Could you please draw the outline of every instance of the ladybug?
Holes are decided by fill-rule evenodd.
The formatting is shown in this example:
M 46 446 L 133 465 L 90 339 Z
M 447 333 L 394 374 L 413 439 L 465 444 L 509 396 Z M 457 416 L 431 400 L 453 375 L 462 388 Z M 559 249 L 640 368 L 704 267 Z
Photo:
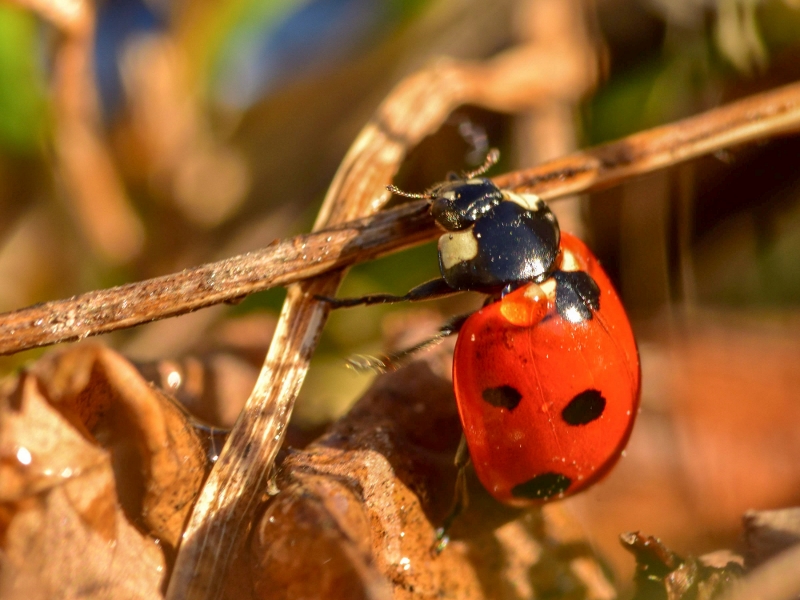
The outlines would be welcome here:
M 625 310 L 606 273 L 586 245 L 574 236 L 561 233 L 556 217 L 539 197 L 502 190 L 481 175 L 497 161 L 498 153 L 492 150 L 482 168 L 461 177 L 453 177 L 422 194 L 408 194 L 390 186 L 395 193 L 430 200 L 430 213 L 444 232 L 438 243 L 441 277 L 414 288 L 404 296 L 381 294 L 349 299 L 324 299 L 336 307 L 431 298 L 464 291 L 476 291 L 489 295 L 482 309 L 447 323 L 433 339 L 389 357 L 395 364 L 412 352 L 458 332 L 453 361 L 453 384 L 470 460 L 481 483 L 498 501 L 515 506 L 529 506 L 577 493 L 603 477 L 619 459 L 630 436 L 640 401 L 640 367 L 636 344 Z M 465 505 L 464 464 L 461 460 L 456 504 Z M 365 366 L 387 367 L 392 365 L 374 361 Z

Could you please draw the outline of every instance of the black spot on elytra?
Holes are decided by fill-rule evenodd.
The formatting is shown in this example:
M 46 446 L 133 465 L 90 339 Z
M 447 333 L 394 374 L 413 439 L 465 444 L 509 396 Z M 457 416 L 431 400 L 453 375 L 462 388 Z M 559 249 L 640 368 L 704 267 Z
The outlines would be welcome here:
M 498 386 L 498 387 L 483 389 L 482 396 L 485 401 L 493 406 L 510 410 L 514 410 L 518 405 L 522 398 L 522 394 L 518 390 L 511 386 L 507 385 Z
M 570 322 L 577 323 L 592 319 L 593 311 L 599 310 L 600 304 L 600 290 L 593 278 L 588 273 L 581 271 L 556 271 L 553 275 L 556 285 L 556 308 L 561 317 Z
M 549 472 L 538 475 L 523 483 L 514 486 L 511 491 L 512 495 L 516 497 L 534 499 L 540 499 L 544 500 L 560 494 L 564 492 L 568 489 L 572 482 L 570 478 L 562 474 L 554 472 Z
M 562 411 L 561 415 L 563 420 L 570 425 L 577 426 L 587 424 L 597 419 L 603 414 L 606 404 L 606 399 L 602 396 L 601 392 L 595 389 L 587 389 L 574 397 Z

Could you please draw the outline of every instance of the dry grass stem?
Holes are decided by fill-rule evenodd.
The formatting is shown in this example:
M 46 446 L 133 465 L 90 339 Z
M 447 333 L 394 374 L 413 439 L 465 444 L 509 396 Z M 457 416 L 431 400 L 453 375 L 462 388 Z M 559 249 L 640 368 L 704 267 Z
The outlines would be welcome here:
M 299 281 L 425 241 L 430 238 L 432 223 L 427 214 L 427 203 L 419 202 L 337 227 L 276 242 L 260 250 L 153 279 L 84 294 L 68 299 L 39 304 L 0 316 L 0 354 L 9 354 L 49 344 L 75 340 L 193 311 L 204 307 L 235 300 L 249 294 Z

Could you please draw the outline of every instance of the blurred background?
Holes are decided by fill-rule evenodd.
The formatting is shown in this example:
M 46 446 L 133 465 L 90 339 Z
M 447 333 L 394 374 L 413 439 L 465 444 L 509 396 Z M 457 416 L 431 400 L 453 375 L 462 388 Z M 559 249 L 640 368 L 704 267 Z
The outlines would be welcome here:
M 411 153 L 396 181 L 404 190 L 420 191 L 448 173 L 479 165 L 491 145 L 501 148 L 501 162 L 490 174 L 506 172 L 705 110 L 716 105 L 800 79 L 800 3 L 796 0 L 383 0 L 233 0 L 228 2 L 119 0 L 94 4 L 19 1 L 0 4 L 0 311 L 155 276 L 238 254 L 309 230 L 328 184 L 357 132 L 397 80 L 441 55 L 478 60 L 523 44 L 536 53 L 531 70 L 566 64 L 577 71 L 572 85 L 523 114 L 502 115 L 466 106 Z M 603 485 L 568 503 L 619 576 L 628 578 L 633 561 L 620 550 L 616 535 L 632 529 L 659 536 L 676 551 L 695 554 L 738 544 L 743 510 L 795 505 L 800 499 L 800 369 L 800 136 L 725 151 L 597 194 L 554 202 L 564 229 L 580 234 L 599 255 L 629 307 L 643 360 L 643 410 L 625 459 Z M 275 289 L 240 302 L 102 337 L 103 341 L 139 361 L 213 355 L 200 366 L 218 373 L 214 392 L 226 400 L 213 419 L 229 425 L 245 398 L 268 343 L 284 291 Z M 314 429 L 343 413 L 370 380 L 343 367 L 344 356 L 378 351 L 413 328 L 428 332 L 447 315 L 476 304 L 476 297 L 446 302 L 342 311 L 332 316 L 297 407 L 296 423 Z M 352 269 L 340 295 L 405 290 L 437 274 L 436 247 L 428 245 Z M 0 369 L 7 373 L 44 352 L 33 351 L 2 359 Z

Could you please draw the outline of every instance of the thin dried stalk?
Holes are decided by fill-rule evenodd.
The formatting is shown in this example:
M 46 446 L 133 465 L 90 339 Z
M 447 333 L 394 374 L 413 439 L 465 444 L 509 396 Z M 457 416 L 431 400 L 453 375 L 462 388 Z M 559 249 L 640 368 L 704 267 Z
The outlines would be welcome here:
M 606 51 L 600 38 L 590 25 L 597 19 L 595 4 L 584 0 L 519 0 L 514 9 L 514 29 L 518 38 L 527 40 L 529 46 L 538 50 L 538 56 L 532 56 L 532 65 L 544 60 L 552 72 L 572 67 L 577 70 L 573 77 L 575 84 L 573 90 L 565 89 L 562 94 L 545 99 L 537 107 L 516 116 L 513 127 L 514 150 L 519 164 L 533 165 L 574 152 L 579 147 L 575 116 L 583 97 L 596 87 L 601 76 L 598 58 L 605 55 Z M 561 228 L 579 237 L 584 235 L 585 226 L 580 196 L 563 197 L 555 212 Z
M 414 203 L 334 227 L 276 242 L 263 249 L 166 276 L 37 305 L 0 315 L 0 356 L 32 348 L 79 339 L 185 313 L 274 287 L 300 281 L 436 238 L 437 231 L 422 203 Z M 777 136 L 800 129 L 800 84 L 796 84 L 759 94 L 669 125 L 659 127 L 527 169 L 494 178 L 501 187 L 538 194 L 547 200 L 575 193 L 600 190 L 628 179 L 734 145 Z M 382 198 L 383 191 L 373 187 L 376 198 Z
M 9 354 L 41 346 L 84 338 L 190 312 L 202 308 L 238 299 L 252 293 L 296 282 L 428 240 L 434 228 L 425 202 L 416 202 L 369 218 L 352 221 L 338 227 L 275 242 L 262 249 L 173 274 L 103 290 L 94 291 L 67 299 L 48 302 L 0 315 L 0 354 Z
M 796 83 L 749 97 L 671 124 L 650 129 L 616 141 L 557 159 L 532 168 L 497 177 L 494 181 L 502 187 L 521 192 L 536 193 L 546 199 L 569 194 L 604 189 L 637 176 L 737 145 L 792 133 L 800 132 L 800 83 Z

